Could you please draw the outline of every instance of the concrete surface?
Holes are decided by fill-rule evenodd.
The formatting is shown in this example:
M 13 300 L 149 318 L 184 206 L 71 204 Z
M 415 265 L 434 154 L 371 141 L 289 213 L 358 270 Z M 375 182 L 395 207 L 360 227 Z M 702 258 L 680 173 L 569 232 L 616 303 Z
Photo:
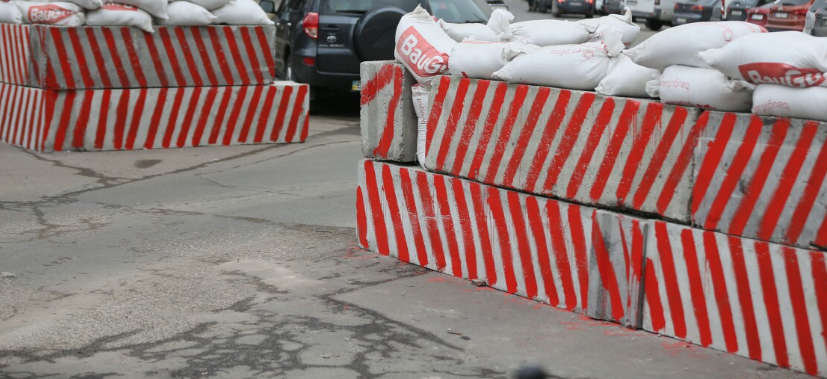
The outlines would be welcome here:
M 498 378 L 525 362 L 539 362 L 558 378 L 722 377 L 733 378 L 807 377 L 793 372 L 651 334 L 596 321 L 496 291 L 471 286 L 466 282 L 356 249 L 354 180 L 361 154 L 357 98 L 314 112 L 308 143 L 291 145 L 211 147 L 144 151 L 36 154 L 0 143 L 0 378 L 126 377 L 447 378 Z

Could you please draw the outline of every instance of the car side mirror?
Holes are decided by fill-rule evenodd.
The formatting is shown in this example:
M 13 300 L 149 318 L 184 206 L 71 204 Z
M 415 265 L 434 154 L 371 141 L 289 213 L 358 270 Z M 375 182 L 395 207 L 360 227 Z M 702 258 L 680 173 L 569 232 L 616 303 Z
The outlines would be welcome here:
M 262 0 L 259 4 L 262 9 L 265 13 L 274 14 L 276 13 L 275 7 L 275 3 L 273 1 L 269 0 Z

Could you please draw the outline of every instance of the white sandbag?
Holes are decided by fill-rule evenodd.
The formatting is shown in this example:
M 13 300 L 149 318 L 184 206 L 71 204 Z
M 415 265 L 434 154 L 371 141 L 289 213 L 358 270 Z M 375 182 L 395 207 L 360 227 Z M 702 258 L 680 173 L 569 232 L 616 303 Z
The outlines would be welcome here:
M 671 65 L 680 65 L 704 68 L 709 68 L 709 65 L 700 58 L 698 53 L 711 49 L 720 48 L 740 37 L 755 33 L 766 33 L 765 29 L 757 25 L 744 22 L 729 21 L 727 22 L 702 22 L 686 24 L 666 29 L 654 35 L 638 45 L 624 52 L 636 63 L 653 69 L 662 70 Z
M 83 25 L 85 21 L 85 16 L 82 8 L 75 4 L 66 2 L 39 2 L 18 1 L 14 2 L 22 16 L 23 22 L 29 24 L 39 24 L 69 27 L 78 27 Z
M 516 58 L 500 70 L 494 73 L 495 78 L 512 83 L 519 83 L 582 90 L 593 90 L 607 74 L 616 63 L 616 56 L 624 49 L 618 34 L 607 35 L 607 41 L 574 45 L 548 46 L 540 48 L 535 51 Z
M 752 85 L 742 81 L 728 79 L 718 70 L 675 65 L 667 67 L 664 71 L 660 79 L 647 83 L 647 91 L 651 97 L 659 97 L 662 103 L 699 107 L 703 109 L 739 112 L 749 111 L 752 104 Z
M 158 25 L 173 26 L 204 26 L 212 24 L 216 17 L 206 9 L 193 3 L 186 1 L 177 1 L 169 4 L 168 11 L 169 18 L 166 20 L 158 20 Z
M 415 111 L 418 121 L 417 146 L 417 150 L 416 154 L 418 163 L 422 165 L 425 158 L 426 148 L 427 122 L 430 111 L 428 107 L 428 102 L 431 88 L 432 87 L 420 84 L 412 85 L 412 97 Z
M 488 42 L 466 41 L 455 45 L 449 57 L 449 71 L 453 76 L 469 78 L 484 79 L 491 79 L 493 73 L 502 68 L 506 64 L 503 60 L 503 50 L 507 43 L 499 42 Z
M 97 9 L 104 5 L 104 0 L 64 0 L 67 2 L 73 3 L 87 10 L 92 10 Z M 46 1 L 50 1 L 54 2 L 55 0 L 44 0 Z M 19 0 L 24 1 L 26 0 Z M 61 0 L 56 0 L 59 1 Z
M 133 6 L 112 3 L 108 3 L 99 9 L 87 12 L 87 17 L 86 24 L 90 26 L 129 26 L 136 27 L 150 33 L 153 33 L 152 21 L 152 17 L 146 12 Z
M 214 24 L 244 25 L 274 25 L 274 23 L 257 3 L 252 0 L 235 0 L 230 2 L 226 5 L 211 12 L 216 16 Z
M 633 22 L 632 11 L 626 8 L 625 14 L 621 15 L 614 14 L 594 19 L 585 19 L 577 22 L 584 25 L 590 34 L 588 42 L 602 41 L 607 31 L 614 30 L 622 35 L 621 39 L 626 47 L 630 46 L 638 37 L 640 30 L 640 26 Z
M 150 15 L 159 19 L 164 19 L 168 18 L 168 0 L 117 0 L 116 2 L 120 4 L 133 6 L 138 8 L 150 14 Z
M 490 28 L 487 25 L 478 23 L 458 24 L 448 23 L 443 20 L 439 20 L 438 24 L 451 38 L 457 42 L 460 42 L 467 38 L 482 41 L 491 41 L 495 42 L 500 41 L 499 36 Z
M 20 11 L 17 6 L 10 2 L 6 2 L 0 1 L 0 23 L 13 24 L 19 24 L 23 23 L 22 15 Z
M 827 39 L 815 37 L 798 32 L 787 32 L 767 33 L 744 36 L 720 49 L 713 49 L 700 53 L 700 57 L 712 67 L 734 79 L 741 79 L 756 84 L 775 84 L 798 87 L 826 86 L 825 77 L 827 70 Z
M 752 113 L 765 116 L 788 117 L 827 121 L 827 88 L 820 87 L 800 88 L 769 84 L 757 85 L 753 96 Z
M 521 54 L 525 54 L 540 48 L 538 46 L 525 44 L 514 42 L 510 43 L 500 42 L 467 41 L 456 44 L 449 56 L 449 71 L 453 76 L 469 78 L 484 79 L 492 79 L 493 73 L 501 69 L 515 57 Z
M 402 17 L 397 27 L 395 37 L 396 44 L 394 53 L 396 60 L 402 63 L 416 79 L 421 84 L 429 84 L 433 77 L 445 73 L 448 69 L 449 55 L 457 42 L 450 37 L 433 19 L 429 13 L 419 5 L 415 10 Z
M 621 54 L 618 58 L 617 64 L 612 68 L 603 80 L 601 80 L 595 90 L 598 93 L 609 96 L 619 96 L 643 98 L 650 97 L 646 91 L 646 85 L 648 82 L 659 78 L 661 72 L 651 69 L 636 64 L 627 57 Z
M 511 34 L 510 24 L 514 18 L 513 14 L 506 10 L 502 9 L 495 9 L 489 19 L 487 26 L 495 32 L 500 40 L 506 40 L 511 37 L 512 33 Z
M 541 46 L 580 44 L 586 42 L 589 38 L 589 33 L 586 27 L 576 22 L 572 22 L 546 19 L 548 20 L 534 20 L 515 23 L 510 25 L 512 36 L 507 40 L 511 42 L 519 42 Z
M 208 10 L 208 11 L 212 11 L 225 6 L 230 3 L 230 0 L 172 0 L 171 3 L 179 1 L 186 1 L 200 6 Z

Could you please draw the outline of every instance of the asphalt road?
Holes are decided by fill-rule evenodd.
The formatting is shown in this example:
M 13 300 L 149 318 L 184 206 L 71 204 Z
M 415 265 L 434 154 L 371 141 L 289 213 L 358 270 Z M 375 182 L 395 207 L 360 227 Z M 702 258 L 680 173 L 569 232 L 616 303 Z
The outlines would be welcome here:
M 806 377 L 785 370 L 640 331 L 631 331 L 502 293 L 359 250 L 355 246 L 355 181 L 360 152 L 357 99 L 350 98 L 314 104 L 310 136 L 305 144 L 223 147 L 123 152 L 35 154 L 0 143 L 0 378 L 114 377 L 459 378 L 501 378 L 525 363 L 541 364 L 557 378 L 743 378 Z

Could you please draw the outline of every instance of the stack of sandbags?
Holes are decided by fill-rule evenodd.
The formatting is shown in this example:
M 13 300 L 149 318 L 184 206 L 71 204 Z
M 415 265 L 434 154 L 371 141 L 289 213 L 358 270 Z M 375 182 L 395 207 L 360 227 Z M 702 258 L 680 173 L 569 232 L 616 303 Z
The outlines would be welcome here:
M 495 78 L 508 82 L 581 90 L 594 90 L 618 62 L 618 56 L 624 48 L 620 33 L 607 33 L 603 41 L 577 44 L 544 46 L 525 54 L 519 55 L 501 69 L 493 74 Z
M 827 84 L 824 79 L 827 69 L 827 40 L 796 32 L 780 32 L 745 36 L 722 48 L 709 50 L 700 54 L 705 63 L 720 71 L 723 75 L 748 82 L 757 86 L 754 93 L 752 112 L 759 115 L 813 119 L 827 121 Z
M 55 2 L 29 1 L 14 1 L 8 2 L 0 0 L 0 23 L 19 24 L 38 24 L 68 27 L 78 27 L 83 25 L 96 26 L 128 26 L 135 27 L 150 33 L 154 31 L 153 25 L 176 26 L 204 26 L 212 24 L 247 25 L 272 25 L 273 23 L 254 0 L 175 0 L 171 3 L 166 0 L 115 0 L 114 2 L 101 0 L 70 0 Z
M 585 27 L 590 34 L 587 42 L 594 42 L 603 40 L 607 33 L 620 33 L 624 46 L 629 47 L 638 37 L 640 30 L 640 26 L 634 23 L 631 11 L 628 7 L 623 15 L 614 14 L 595 19 L 585 19 L 577 22 Z
M 661 77 L 647 84 L 646 89 L 650 96 L 659 97 L 662 102 L 672 104 L 695 106 L 705 109 L 728 111 L 748 111 L 751 107 L 752 98 L 751 87 L 747 82 L 732 80 L 710 67 L 698 54 L 707 50 L 720 48 L 737 39 L 751 34 L 766 33 L 764 28 L 745 22 L 702 22 L 673 27 L 655 35 L 624 53 L 636 64 L 663 72 Z

